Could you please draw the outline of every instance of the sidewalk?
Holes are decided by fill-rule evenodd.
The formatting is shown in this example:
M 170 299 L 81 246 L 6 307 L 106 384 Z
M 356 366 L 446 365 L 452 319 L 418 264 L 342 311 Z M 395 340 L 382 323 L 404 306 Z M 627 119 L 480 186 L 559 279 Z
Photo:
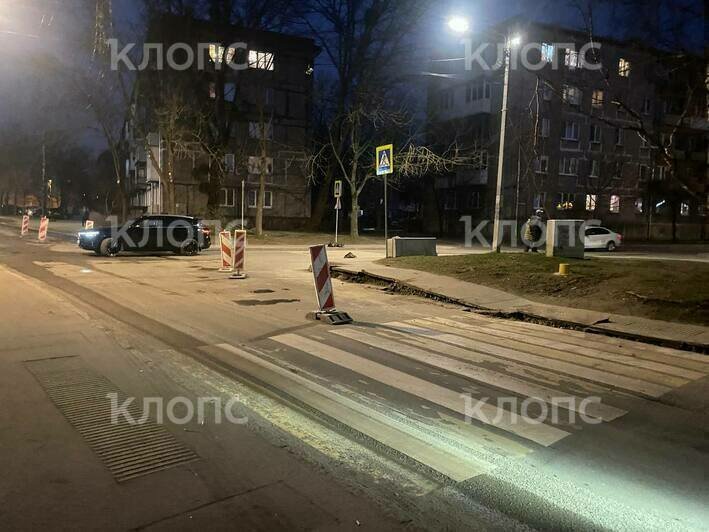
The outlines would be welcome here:
M 108 386 L 141 404 L 144 397 L 169 399 L 180 397 L 195 401 L 200 397 L 244 397 L 245 386 L 219 375 L 152 338 L 137 333 L 106 317 L 96 318 L 62 294 L 37 281 L 0 265 L 0 306 L 4 313 L 0 325 L 0 447 L 2 522 L 5 530 L 55 529 L 114 530 L 176 530 L 287 529 L 356 530 L 361 525 L 369 530 L 396 530 L 404 527 L 365 497 L 327 476 L 325 470 L 304 460 L 290 447 L 288 438 L 261 426 L 258 416 L 238 405 L 236 415 L 248 414 L 248 424 L 216 423 L 213 415 L 202 422 L 191 420 L 186 424 L 156 423 L 143 430 L 139 425 L 112 429 L 105 408 L 109 401 L 97 387 Z M 173 454 L 184 448 L 194 451 L 198 458 L 170 466 Z M 119 477 L 122 468 L 135 467 L 140 463 L 144 474 L 128 481 Z M 169 435 L 150 440 L 158 429 Z M 76 376 L 88 375 L 84 384 Z
M 540 303 L 496 289 L 422 271 L 390 267 L 370 261 L 358 261 L 349 265 L 333 264 L 332 271 L 349 275 L 360 275 L 388 283 L 396 283 L 401 286 L 477 309 L 495 311 L 505 314 L 521 314 L 525 317 L 550 321 L 563 325 L 582 327 L 586 330 L 642 341 L 666 345 L 670 347 L 709 350 L 709 327 L 656 320 L 644 318 Z

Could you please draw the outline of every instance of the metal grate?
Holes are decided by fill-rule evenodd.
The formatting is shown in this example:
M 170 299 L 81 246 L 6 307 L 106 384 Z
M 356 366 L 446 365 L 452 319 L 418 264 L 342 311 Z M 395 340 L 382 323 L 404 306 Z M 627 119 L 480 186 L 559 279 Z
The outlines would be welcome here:
M 144 422 L 132 423 L 122 415 L 112 422 L 111 415 L 111 402 L 107 394 L 117 394 L 118 405 L 122 405 L 127 398 L 112 382 L 88 368 L 78 357 L 65 357 L 25 362 L 26 366 L 72 426 L 77 430 L 110 471 L 118 482 L 124 481 L 196 460 L 198 455 L 178 441 L 163 427 L 148 419 Z M 133 419 L 142 421 L 143 411 L 133 402 L 126 409 Z

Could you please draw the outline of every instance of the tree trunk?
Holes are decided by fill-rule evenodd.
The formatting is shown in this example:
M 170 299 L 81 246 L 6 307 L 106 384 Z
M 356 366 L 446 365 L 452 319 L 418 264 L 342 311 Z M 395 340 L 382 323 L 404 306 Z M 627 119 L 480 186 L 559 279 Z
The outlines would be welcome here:
M 359 195 L 354 186 L 351 192 L 351 208 L 350 229 L 350 233 L 351 237 L 355 239 L 359 237 L 358 226 L 359 209 L 358 200 Z
M 308 224 L 311 230 L 318 230 L 322 228 L 323 219 L 328 209 L 328 204 L 330 197 L 330 185 L 332 182 L 332 174 L 329 170 L 325 175 L 318 191 L 313 207 L 310 220 Z

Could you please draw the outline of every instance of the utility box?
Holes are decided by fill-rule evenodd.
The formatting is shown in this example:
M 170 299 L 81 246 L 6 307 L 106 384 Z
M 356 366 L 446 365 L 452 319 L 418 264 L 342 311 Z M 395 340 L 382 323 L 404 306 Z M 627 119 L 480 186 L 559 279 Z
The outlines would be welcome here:
M 546 241 L 546 256 L 551 257 L 584 258 L 584 220 L 550 220 L 547 222 Z
M 422 237 L 416 238 L 400 237 L 396 236 L 387 240 L 387 257 L 392 258 L 406 256 L 437 256 L 436 243 L 436 238 L 432 237 Z

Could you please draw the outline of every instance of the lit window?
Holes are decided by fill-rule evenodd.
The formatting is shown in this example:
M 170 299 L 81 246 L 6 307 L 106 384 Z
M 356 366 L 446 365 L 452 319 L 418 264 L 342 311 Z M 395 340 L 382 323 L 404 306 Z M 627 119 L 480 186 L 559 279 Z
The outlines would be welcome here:
M 547 43 L 541 43 L 541 60 L 548 63 L 553 61 L 555 52 L 555 48 L 553 44 Z
M 579 124 L 575 122 L 564 122 L 564 130 L 563 139 L 568 140 L 579 140 Z
M 274 69 L 274 57 L 273 53 L 254 50 L 249 50 L 248 59 L 248 64 L 249 68 L 259 69 L 273 71 Z
M 620 196 L 616 195 L 611 195 L 610 198 L 610 212 L 613 213 L 619 213 L 620 211 Z
M 592 107 L 598 109 L 603 107 L 604 101 L 604 91 L 599 89 L 595 89 L 592 94 Z
M 558 210 L 571 210 L 574 208 L 575 194 L 571 193 L 560 193 L 559 200 L 557 207 Z
M 631 67 L 631 65 L 629 61 L 623 58 L 620 58 L 618 64 L 618 72 L 619 76 L 624 77 L 628 77 L 630 73 Z
M 690 206 L 687 202 L 682 202 L 680 206 L 680 212 L 681 216 L 689 216 L 690 214 Z
M 579 67 L 580 63 L 579 56 L 579 52 L 570 49 L 566 50 L 565 59 L 565 65 L 570 69 L 574 69 Z
M 541 137 L 546 138 L 548 138 L 550 134 L 550 122 L 549 118 L 542 118 L 541 123 Z
M 577 171 L 578 159 L 574 158 L 563 158 L 562 160 L 560 172 L 558 173 L 565 175 L 576 175 Z
M 236 50 L 235 48 L 231 47 L 226 50 L 224 46 L 213 44 L 209 44 L 209 52 L 211 60 L 216 64 L 220 63 L 226 58 L 226 63 L 231 63 L 235 54 Z
M 587 211 L 595 211 L 596 207 L 597 199 L 597 195 L 593 194 L 587 194 L 586 197 L 585 207 Z
M 635 201 L 635 212 L 640 214 L 643 213 L 644 209 L 644 205 L 643 200 L 642 198 L 637 198 Z

